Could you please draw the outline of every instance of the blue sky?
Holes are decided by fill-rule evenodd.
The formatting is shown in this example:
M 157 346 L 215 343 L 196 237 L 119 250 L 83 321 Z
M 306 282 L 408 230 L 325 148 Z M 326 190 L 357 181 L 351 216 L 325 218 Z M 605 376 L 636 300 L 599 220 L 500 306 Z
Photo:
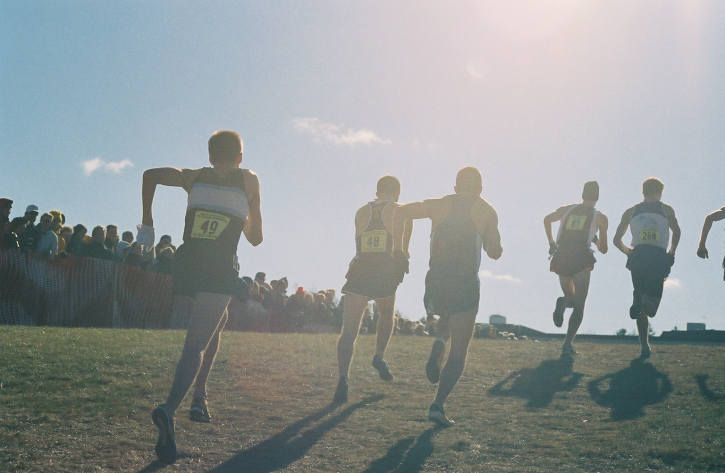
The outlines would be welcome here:
M 499 312 L 513 322 L 554 333 L 551 314 L 559 290 L 557 278 L 549 272 L 542 217 L 561 205 L 578 201 L 584 181 L 598 180 L 602 189 L 598 208 L 609 216 L 612 236 L 623 211 L 641 199 L 641 181 L 653 175 L 666 182 L 663 200 L 675 208 L 684 233 L 660 312 L 652 322 L 657 332 L 704 321 L 709 328 L 724 329 L 725 286 L 722 278 L 723 224 L 715 224 L 709 238 L 710 260 L 697 259 L 695 251 L 704 216 L 725 204 L 723 190 L 725 139 L 725 3 L 638 1 L 281 2 L 45 2 L 0 0 L 0 196 L 15 200 L 15 216 L 28 204 L 64 211 L 70 224 L 117 224 L 123 230 L 134 228 L 141 218 L 140 191 L 142 170 L 155 166 L 196 167 L 205 165 L 207 137 L 217 129 L 236 129 L 245 141 L 244 163 L 261 177 L 265 241 L 258 249 L 240 243 L 239 253 L 244 275 L 261 270 L 309 289 L 340 288 L 354 249 L 354 211 L 373 197 L 377 178 L 394 173 L 402 182 L 401 202 L 451 194 L 456 172 L 467 164 L 477 166 L 485 176 L 483 196 L 498 210 L 504 253 L 500 261 L 483 260 L 480 320 Z M 631 286 L 624 255 L 614 248 L 597 259 L 581 333 L 613 333 L 621 328 L 635 329 L 628 316 Z M 415 224 L 410 275 L 398 290 L 398 307 L 409 319 L 423 317 L 422 294 L 428 254 L 429 223 Z M 169 188 L 158 190 L 154 208 L 157 234 L 168 233 L 180 242 L 186 193 Z

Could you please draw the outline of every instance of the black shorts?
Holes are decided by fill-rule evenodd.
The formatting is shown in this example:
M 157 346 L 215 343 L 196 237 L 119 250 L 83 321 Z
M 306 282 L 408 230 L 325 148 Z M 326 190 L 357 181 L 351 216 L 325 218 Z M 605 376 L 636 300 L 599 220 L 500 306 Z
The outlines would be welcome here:
M 424 298 L 424 303 L 427 315 L 447 315 L 465 312 L 474 309 L 478 309 L 480 298 L 480 281 L 477 273 L 466 274 L 429 270 L 425 279 L 426 288 Z
M 562 246 L 557 249 L 552 258 L 550 265 L 550 270 L 561 276 L 568 277 L 572 277 L 583 270 L 589 268 L 593 269 L 594 264 L 596 261 L 590 249 L 582 244 L 575 246 Z
M 399 282 L 394 279 L 394 269 L 392 257 L 372 260 L 355 257 L 351 262 L 346 277 L 347 281 L 341 290 L 342 294 L 353 294 L 366 297 L 370 300 L 387 298 L 395 294 Z
M 245 300 L 244 294 L 248 295 L 248 289 L 245 283 L 238 278 L 238 273 L 233 267 L 233 256 L 201 254 L 190 251 L 181 244 L 175 254 L 172 275 L 174 293 L 191 297 L 195 297 L 198 292 L 206 292 L 240 297 Z
M 669 276 L 673 262 L 673 258 L 663 249 L 654 245 L 642 244 L 635 247 L 628 257 L 626 266 L 631 272 L 633 288 L 641 290 L 643 294 L 655 298 L 662 298 L 663 286 L 665 279 Z

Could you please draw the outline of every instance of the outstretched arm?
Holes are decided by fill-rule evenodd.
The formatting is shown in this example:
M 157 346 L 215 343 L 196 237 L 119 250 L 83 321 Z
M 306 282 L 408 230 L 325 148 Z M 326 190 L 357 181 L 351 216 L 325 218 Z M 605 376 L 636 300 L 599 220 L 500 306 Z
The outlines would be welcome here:
M 402 250 L 405 254 L 409 258 L 408 245 L 412 231 L 412 220 L 416 219 L 429 217 L 431 204 L 430 201 L 419 201 L 401 205 L 395 210 L 393 225 L 393 251 Z
M 615 233 L 613 240 L 613 244 L 621 251 L 628 256 L 631 253 L 632 249 L 628 246 L 623 243 L 622 239 L 628 228 L 633 212 L 633 207 L 625 211 Z
M 176 187 L 182 187 L 188 192 L 190 184 L 193 180 L 193 171 L 188 169 L 184 170 L 168 167 L 162 168 L 154 168 L 146 170 L 143 175 L 142 192 L 142 206 L 143 210 L 142 223 L 153 228 L 152 203 L 157 185 L 162 185 Z
M 707 247 L 706 249 L 706 243 L 707 237 L 714 221 L 720 221 L 725 219 L 725 206 L 721 209 L 713 212 L 706 216 L 702 229 L 701 234 L 699 245 L 697 251 L 697 256 L 701 258 L 709 258 Z
M 245 170 L 245 187 L 248 199 L 249 209 L 247 216 L 247 220 L 244 227 L 244 234 L 249 243 L 255 246 L 259 245 L 263 240 L 262 219 L 260 200 L 261 200 L 260 185 L 258 177 L 253 171 Z

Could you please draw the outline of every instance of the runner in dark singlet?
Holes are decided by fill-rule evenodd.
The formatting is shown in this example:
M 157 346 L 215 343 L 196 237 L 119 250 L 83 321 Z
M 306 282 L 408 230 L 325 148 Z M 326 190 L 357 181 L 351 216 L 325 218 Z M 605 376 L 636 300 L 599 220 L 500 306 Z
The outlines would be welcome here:
M 480 285 L 478 274 L 482 247 L 490 258 L 498 259 L 502 253 L 496 211 L 480 195 L 482 188 L 481 174 L 476 168 L 468 167 L 459 171 L 456 179 L 455 194 L 440 198 L 405 204 L 396 211 L 394 232 L 395 236 L 395 248 L 408 249 L 402 246 L 403 222 L 409 219 L 430 218 L 432 223 L 430 269 L 426 277 L 426 288 L 424 301 L 427 313 L 440 316 L 439 322 L 446 327 L 443 331 L 444 335 L 434 341 L 430 357 L 426 366 L 426 374 L 431 382 L 439 382 L 436 397 L 428 412 L 429 419 L 444 426 L 450 426 L 455 423 L 447 417 L 444 408 L 444 402 L 455 386 L 463 371 L 479 305 Z M 451 341 L 450 350 L 445 366 L 441 367 L 447 336 Z
M 572 344 L 583 319 L 583 313 L 589 286 L 591 272 L 596 261 L 590 248 L 591 244 L 596 240 L 597 249 L 604 255 L 608 250 L 607 240 L 608 218 L 594 208 L 599 198 L 599 187 L 597 181 L 590 181 L 585 184 L 582 195 L 583 203 L 563 206 L 544 217 L 544 227 L 550 246 L 551 261 L 550 270 L 558 274 L 564 296 L 557 299 L 553 315 L 555 326 L 562 327 L 565 307 L 573 307 L 569 322 L 566 336 L 562 349 L 562 356 L 569 356 L 577 353 Z M 552 222 L 561 221 L 556 243 L 552 235 Z
M 648 318 L 656 315 L 662 297 L 664 281 L 668 277 L 675 258 L 675 252 L 681 236 L 681 231 L 673 208 L 661 202 L 664 184 L 656 178 L 650 178 L 643 182 L 643 201 L 625 211 L 613 239 L 613 244 L 628 256 L 626 266 L 631 272 L 633 287 L 633 303 L 630 309 L 630 318 L 636 319 L 641 347 L 640 357 L 644 359 L 649 358 L 652 352 L 649 343 L 649 323 Z M 632 235 L 631 247 L 624 244 L 621 240 L 629 227 Z M 670 230 L 673 234 L 670 243 Z
M 405 274 L 400 272 L 400 264 L 406 265 L 408 260 L 402 257 L 402 252 L 395 259 L 393 253 L 393 236 L 391 230 L 393 223 L 393 217 L 400 192 L 400 182 L 394 176 L 384 176 L 377 183 L 377 199 L 365 205 L 358 210 L 355 217 L 356 233 L 356 255 L 351 262 L 342 291 L 345 295 L 344 300 L 342 332 L 337 344 L 339 379 L 333 402 L 342 403 L 347 402 L 349 370 L 363 313 L 370 300 L 375 300 L 380 312 L 377 323 L 376 334 L 376 352 L 372 364 L 384 381 L 391 381 L 393 377 L 384 356 L 393 328 L 396 289 Z M 407 249 L 412 228 L 409 223 L 403 247 Z
M 219 337 L 227 318 L 227 308 L 232 295 L 239 293 L 236 250 L 241 234 L 255 247 L 263 240 L 258 176 L 249 170 L 239 168 L 242 158 L 242 140 L 236 132 L 220 131 L 213 134 L 209 141 L 209 161 L 213 167 L 197 169 L 154 168 L 144 172 L 142 193 L 143 205 L 143 218 L 136 241 L 151 247 L 154 241 L 152 206 L 156 186 L 161 185 L 184 188 L 188 194 L 183 243 L 176 252 L 173 279 L 175 293 L 193 298 L 190 320 L 182 353 L 167 400 L 153 411 L 152 419 L 160 431 L 155 453 L 164 464 L 175 463 L 177 453 L 174 432 L 174 415 L 190 387 L 196 382 L 190 417 L 192 421 L 207 422 L 211 421 L 206 402 L 206 381 L 219 345 Z

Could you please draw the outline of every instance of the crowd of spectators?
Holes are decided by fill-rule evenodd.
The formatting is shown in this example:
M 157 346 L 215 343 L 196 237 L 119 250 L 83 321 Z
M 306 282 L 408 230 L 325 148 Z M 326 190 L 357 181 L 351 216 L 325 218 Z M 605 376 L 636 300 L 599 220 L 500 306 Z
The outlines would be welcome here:
M 87 227 L 79 223 L 72 227 L 66 224 L 66 217 L 60 210 L 53 210 L 40 214 L 38 206 L 32 204 L 27 206 L 23 216 L 12 218 L 13 200 L 0 198 L 0 249 L 17 248 L 45 259 L 76 257 L 87 257 L 107 260 L 165 274 L 171 274 L 176 250 L 169 235 L 162 235 L 154 248 L 147 248 L 135 241 L 133 231 L 125 231 L 120 234 L 117 225 L 95 226 L 89 236 Z M 344 296 L 337 302 L 334 288 L 310 293 L 300 286 L 292 294 L 288 294 L 288 281 L 286 277 L 267 282 L 265 272 L 258 272 L 254 278 L 244 276 L 240 278 L 238 297 L 246 302 L 252 312 L 264 312 L 268 328 L 272 332 L 291 332 L 308 331 L 331 332 L 338 331 L 342 328 Z M 436 320 L 433 316 L 418 321 L 406 320 L 397 312 L 394 327 L 394 334 L 407 335 L 434 336 Z M 366 311 L 360 327 L 360 333 L 374 334 L 379 313 L 374 302 Z

